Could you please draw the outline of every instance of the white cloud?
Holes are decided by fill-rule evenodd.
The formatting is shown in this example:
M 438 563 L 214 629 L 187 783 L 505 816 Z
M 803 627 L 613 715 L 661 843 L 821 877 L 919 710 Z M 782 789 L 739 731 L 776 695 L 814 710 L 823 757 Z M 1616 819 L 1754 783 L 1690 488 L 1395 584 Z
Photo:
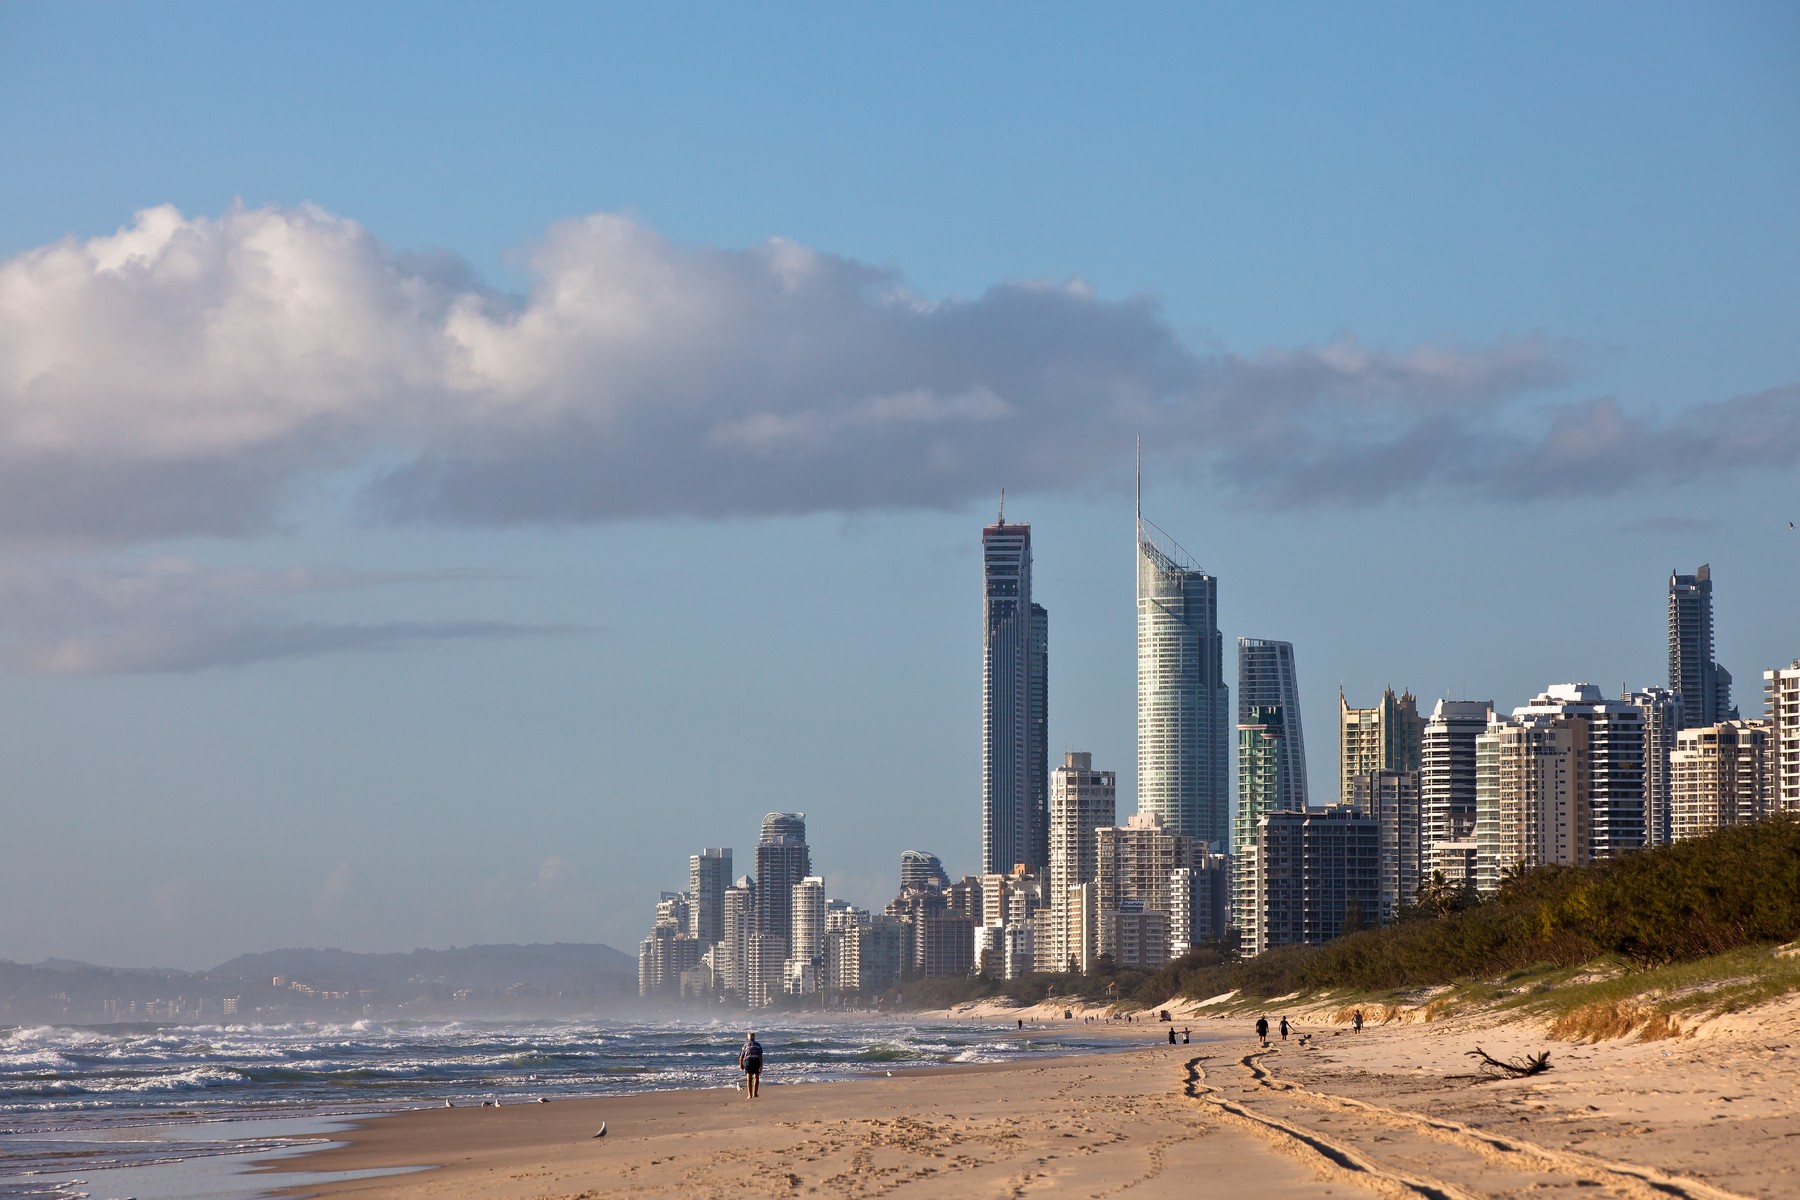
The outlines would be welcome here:
M 460 262 L 393 252 L 352 221 L 314 208 L 234 208 L 215 218 L 188 218 L 167 207 L 146 210 L 116 235 L 44 246 L 0 263 L 0 537 L 127 541 L 183 534 L 246 535 L 277 522 L 291 493 L 321 471 L 384 471 L 363 498 L 377 519 L 493 523 L 954 506 L 1003 484 L 1018 490 L 1078 486 L 1122 463 L 1137 432 L 1150 449 L 1249 503 L 1295 505 L 1372 501 L 1412 491 L 1500 498 L 1604 489 L 1749 465 L 1786 471 L 1800 458 L 1800 389 L 1784 387 L 1651 420 L 1610 401 L 1530 410 L 1520 401 L 1569 377 L 1568 350 L 1544 339 L 1385 351 L 1351 340 L 1248 354 L 1202 354 L 1181 343 L 1150 300 L 1104 301 L 1084 284 L 999 284 L 974 299 L 929 300 L 909 291 L 895 273 L 777 239 L 745 250 L 676 246 L 632 219 L 602 214 L 554 225 L 530 258 L 530 293 L 509 299 L 481 286 Z

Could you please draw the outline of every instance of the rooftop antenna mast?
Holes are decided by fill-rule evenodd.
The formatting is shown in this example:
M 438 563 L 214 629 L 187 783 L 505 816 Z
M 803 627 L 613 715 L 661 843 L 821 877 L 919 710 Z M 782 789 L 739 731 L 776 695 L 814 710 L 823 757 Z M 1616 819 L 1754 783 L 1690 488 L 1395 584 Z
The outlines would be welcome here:
M 1000 490 L 1000 496 L 998 524 L 1003 526 L 1005 524 L 1004 515 L 1004 501 L 1005 497 L 1003 486 Z
M 1138 540 L 1142 540 L 1141 480 L 1141 433 L 1137 438 L 1134 489 L 1134 506 Z

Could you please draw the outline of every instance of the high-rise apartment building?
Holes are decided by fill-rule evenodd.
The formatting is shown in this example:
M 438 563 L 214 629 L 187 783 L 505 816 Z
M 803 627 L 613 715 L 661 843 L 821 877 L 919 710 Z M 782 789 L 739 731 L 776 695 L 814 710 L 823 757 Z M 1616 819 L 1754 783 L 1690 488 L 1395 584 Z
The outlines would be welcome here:
M 900 884 L 902 892 L 909 889 L 920 890 L 931 888 L 941 890 L 949 886 L 949 878 L 938 856 L 920 850 L 907 850 L 902 853 L 900 865 Z
M 1589 726 L 1580 778 L 1586 790 L 1588 845 L 1576 861 L 1592 861 L 1641 848 L 1645 843 L 1645 745 L 1642 710 L 1633 702 L 1606 700 L 1591 683 L 1555 684 L 1513 713 L 1515 718 L 1541 716 L 1561 721 L 1578 720 Z
M 785 961 L 792 937 L 793 887 L 812 874 L 810 850 L 806 842 L 805 813 L 769 813 L 763 819 L 760 838 L 756 850 L 758 917 L 758 934 L 779 940 L 781 947 L 780 959 Z M 778 965 L 774 983 L 778 992 L 782 967 Z
M 1049 904 L 1053 914 L 1049 928 L 1051 945 L 1043 948 L 1042 960 L 1057 964 L 1052 970 L 1065 970 L 1070 961 L 1085 961 L 1098 951 L 1094 946 L 1068 945 L 1065 940 L 1069 928 L 1090 932 L 1095 928 L 1092 918 L 1071 922 L 1066 912 L 1073 896 L 1076 903 L 1092 896 L 1092 890 L 1081 891 L 1080 885 L 1095 882 L 1098 872 L 1098 829 L 1117 825 L 1115 772 L 1094 770 L 1089 752 L 1068 752 L 1064 764 L 1052 772 L 1050 787 Z
M 1408 690 L 1397 696 L 1388 687 L 1374 708 L 1351 708 L 1340 689 L 1339 755 L 1340 759 L 1339 799 L 1347 801 L 1352 791 L 1352 781 L 1356 776 L 1384 770 L 1417 771 L 1421 766 L 1422 742 L 1425 722 L 1418 712 L 1416 697 Z
M 1683 728 L 1708 725 L 1737 716 L 1730 699 L 1731 675 L 1714 660 L 1713 584 L 1709 564 L 1702 564 L 1692 576 L 1671 572 L 1668 599 L 1668 649 L 1669 689 L 1681 695 Z
M 1283 717 L 1279 772 L 1281 793 L 1276 807 L 1291 810 L 1307 808 L 1309 799 L 1304 740 L 1293 644 L 1289 642 L 1241 637 L 1237 638 L 1238 660 L 1237 720 L 1239 727 L 1252 723 L 1254 708 L 1279 708 Z
M 1379 922 L 1391 923 L 1403 906 L 1415 903 L 1422 878 L 1420 771 L 1381 770 L 1353 777 L 1350 804 L 1365 814 L 1376 817 L 1380 833 L 1380 871 Z
M 1492 701 L 1455 701 L 1439 699 L 1421 734 L 1420 786 L 1422 818 L 1422 877 L 1427 881 L 1440 874 L 1452 884 L 1472 878 L 1472 863 L 1476 856 L 1476 739 L 1484 732 L 1493 713 Z
M 723 899 L 722 939 L 715 957 L 715 965 L 725 991 L 744 996 L 746 983 L 745 967 L 758 917 L 755 880 L 747 874 L 738 878 L 727 890 Z
M 1229 844 L 1230 693 L 1222 674 L 1222 643 L 1217 624 L 1217 580 L 1197 567 L 1176 542 L 1142 517 L 1140 500 L 1137 519 L 1137 740 L 1139 812 L 1156 816 L 1170 831 L 1206 841 L 1220 850 Z
M 1673 774 L 1671 834 L 1673 840 L 1702 836 L 1719 828 L 1759 819 L 1768 810 L 1768 725 L 1763 721 L 1732 720 L 1681 730 L 1671 760 Z
M 826 900 L 823 877 L 809 875 L 791 887 L 791 932 L 786 973 L 787 991 L 792 994 L 806 994 L 816 991 L 823 984 L 826 946 Z
M 1768 808 L 1772 812 L 1800 813 L 1800 659 L 1796 659 L 1790 667 L 1766 670 L 1763 674 L 1765 689 L 1765 720 L 1768 724 L 1769 756 Z
M 724 938 L 724 896 L 732 881 L 732 851 L 728 848 L 708 848 L 690 858 L 689 885 L 689 933 L 699 941 L 703 953 Z
M 1030 525 L 1005 522 L 1003 507 L 998 522 L 983 528 L 982 804 L 982 872 L 1009 872 L 1017 863 L 1041 867 L 1047 854 L 1047 611 L 1032 602 Z
M 1299 811 L 1305 806 L 1292 804 L 1292 790 L 1284 786 L 1284 771 L 1289 758 L 1283 751 L 1286 711 L 1279 705 L 1253 705 L 1238 727 L 1238 753 L 1239 797 L 1231 846 L 1233 924 L 1243 931 L 1254 918 L 1256 900 L 1253 887 L 1258 826 L 1261 818 L 1274 811 Z
M 1588 861 L 1590 808 L 1587 801 L 1588 723 L 1539 714 L 1495 721 L 1478 740 L 1482 820 L 1492 822 L 1492 831 L 1479 829 L 1478 887 L 1494 891 L 1506 873 L 1553 863 L 1571 865 Z
M 1667 845 L 1672 837 L 1671 819 L 1673 790 L 1670 756 L 1676 745 L 1676 735 L 1684 726 L 1682 697 L 1674 690 L 1652 687 L 1624 693 L 1622 699 L 1637 706 L 1642 716 L 1644 737 L 1645 777 L 1645 846 Z
M 1347 925 L 1372 926 L 1380 904 L 1380 837 L 1378 821 L 1349 805 L 1302 811 L 1273 811 L 1259 820 L 1251 876 L 1257 909 L 1241 934 L 1241 953 L 1251 957 L 1277 945 L 1320 943 L 1341 935 Z
M 1169 928 L 1168 911 L 1173 899 L 1172 881 L 1177 870 L 1204 865 L 1210 859 L 1204 841 L 1168 830 L 1154 813 L 1138 812 L 1124 825 L 1097 829 L 1096 902 L 1099 909 L 1098 931 L 1101 939 L 1100 953 L 1113 955 L 1118 965 L 1152 968 L 1167 960 L 1167 945 L 1152 959 L 1129 959 L 1119 956 L 1132 948 L 1113 944 L 1110 938 L 1118 928 L 1129 928 L 1134 938 L 1140 936 L 1144 923 L 1127 921 L 1123 927 L 1113 918 L 1116 913 L 1160 913 L 1165 937 Z

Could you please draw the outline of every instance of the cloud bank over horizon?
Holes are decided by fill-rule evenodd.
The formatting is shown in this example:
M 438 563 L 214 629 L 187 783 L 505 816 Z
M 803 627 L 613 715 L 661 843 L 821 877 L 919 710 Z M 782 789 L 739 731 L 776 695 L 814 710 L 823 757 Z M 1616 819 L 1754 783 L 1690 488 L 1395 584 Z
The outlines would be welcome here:
M 0 263 L 0 539 L 119 544 L 190 535 L 251 536 L 274 528 L 307 481 L 346 470 L 368 479 L 358 502 L 371 520 L 481 526 L 957 507 L 1002 485 L 1019 492 L 1068 488 L 1116 475 L 1138 433 L 1150 458 L 1244 505 L 1283 508 L 1368 504 L 1416 494 L 1492 502 L 1609 493 L 1634 485 L 1800 463 L 1800 383 L 1649 415 L 1606 396 L 1569 404 L 1544 398 L 1576 377 L 1574 348 L 1543 337 L 1380 350 L 1351 339 L 1250 353 L 1202 352 L 1182 342 L 1150 299 L 1103 300 L 1083 284 L 998 283 L 974 299 L 923 299 L 891 271 L 777 239 L 746 249 L 679 246 L 631 218 L 603 213 L 556 224 L 530 254 L 528 294 L 512 298 L 483 285 L 459 259 L 393 251 L 353 221 L 313 207 L 244 209 L 191 219 L 168 206 L 145 210 L 115 235 L 43 245 Z
M 299 568 L 283 570 L 209 567 L 187 558 L 168 556 L 125 567 L 0 564 L 0 662 L 15 672 L 34 676 L 84 676 L 183 672 L 337 653 L 390 651 L 428 643 L 561 635 L 575 630 L 488 620 L 325 620 L 293 616 L 283 602 L 371 589 L 440 584 L 492 577 L 473 572 L 380 572 Z

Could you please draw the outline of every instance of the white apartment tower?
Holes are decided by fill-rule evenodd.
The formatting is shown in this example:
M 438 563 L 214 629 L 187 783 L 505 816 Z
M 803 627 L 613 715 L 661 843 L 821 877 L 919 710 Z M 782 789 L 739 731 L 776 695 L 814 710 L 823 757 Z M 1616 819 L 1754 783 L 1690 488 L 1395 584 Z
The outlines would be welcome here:
M 1086 962 L 1098 951 L 1094 945 L 1069 945 L 1070 930 L 1083 937 L 1095 929 L 1093 916 L 1086 914 L 1071 922 L 1068 911 L 1071 903 L 1081 903 L 1093 897 L 1093 890 L 1079 888 L 1098 879 L 1097 829 L 1116 825 L 1116 773 L 1093 770 L 1091 752 L 1068 752 L 1064 764 L 1052 772 L 1050 786 L 1049 895 L 1051 912 L 1050 946 L 1044 948 L 1044 960 L 1055 964 L 1054 970 L 1065 970 L 1069 961 Z
M 1765 685 L 1765 716 L 1768 726 L 1770 764 L 1768 790 L 1768 805 L 1771 812 L 1800 813 L 1800 659 L 1796 659 L 1790 667 L 1766 670 L 1763 674 Z
M 1589 842 L 1580 861 L 1590 861 L 1641 848 L 1645 843 L 1645 744 L 1642 712 L 1634 702 L 1606 700 L 1594 685 L 1582 683 L 1553 685 L 1529 703 L 1514 710 L 1514 718 L 1544 717 L 1559 721 L 1580 721 L 1588 727 L 1581 783 L 1585 786 L 1586 820 Z
M 1671 830 L 1673 840 L 1702 836 L 1722 827 L 1756 820 L 1766 812 L 1768 749 L 1767 725 L 1761 721 L 1734 720 L 1681 730 L 1671 760 L 1673 779 Z
M 690 858 L 689 887 L 689 933 L 699 941 L 703 953 L 724 938 L 724 896 L 732 881 L 732 851 L 728 848 L 708 848 Z
M 1237 724 L 1241 727 L 1252 722 L 1252 709 L 1272 706 L 1282 710 L 1282 734 L 1279 769 L 1280 793 L 1276 807 L 1285 810 L 1304 810 L 1309 802 L 1304 741 L 1293 644 L 1289 642 L 1241 637 L 1237 638 L 1238 662 Z
M 1220 850 L 1229 845 L 1229 771 L 1231 723 L 1228 690 L 1222 675 L 1222 643 L 1217 625 L 1217 579 L 1198 568 L 1175 541 L 1141 516 L 1141 485 L 1137 517 L 1137 743 L 1139 812 L 1156 816 L 1171 832 L 1206 841 Z
M 1684 705 L 1680 694 L 1670 689 L 1652 687 L 1625 693 L 1622 699 L 1638 706 L 1642 715 L 1644 736 L 1645 774 L 1645 846 L 1667 845 L 1672 836 L 1671 819 L 1673 791 L 1670 757 L 1676 746 L 1676 734 L 1687 725 L 1683 718 Z
M 1476 739 L 1485 731 L 1493 713 L 1493 702 L 1438 700 L 1422 733 L 1420 780 L 1422 823 L 1422 876 L 1427 881 L 1439 873 L 1452 883 L 1464 882 L 1475 847 L 1477 811 L 1476 782 Z
M 1586 780 L 1588 724 L 1536 713 L 1494 723 L 1478 740 L 1478 768 L 1494 774 L 1478 782 L 1483 791 L 1491 792 L 1494 828 L 1491 838 L 1477 831 L 1482 857 L 1478 867 L 1479 886 L 1491 892 L 1508 870 L 1523 870 L 1548 864 L 1573 865 L 1589 861 L 1590 832 Z

